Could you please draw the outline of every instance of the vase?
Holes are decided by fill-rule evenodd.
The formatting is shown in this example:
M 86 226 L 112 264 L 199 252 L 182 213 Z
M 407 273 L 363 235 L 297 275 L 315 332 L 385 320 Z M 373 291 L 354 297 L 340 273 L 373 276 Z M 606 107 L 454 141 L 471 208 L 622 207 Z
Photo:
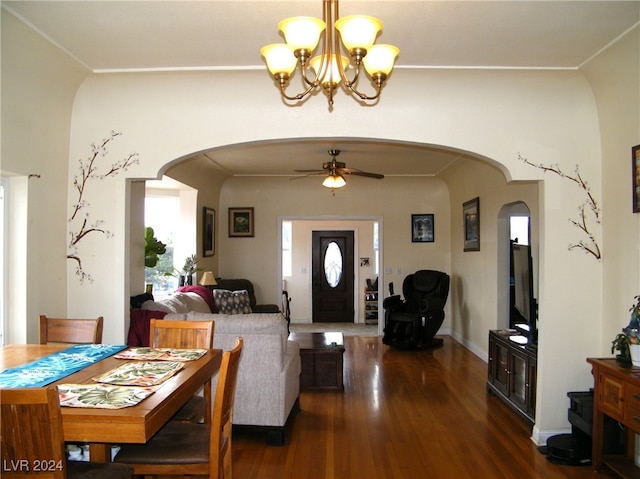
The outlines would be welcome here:
M 637 366 L 640 367 L 640 344 L 630 344 L 629 347 L 630 351 L 631 359 L 633 366 Z

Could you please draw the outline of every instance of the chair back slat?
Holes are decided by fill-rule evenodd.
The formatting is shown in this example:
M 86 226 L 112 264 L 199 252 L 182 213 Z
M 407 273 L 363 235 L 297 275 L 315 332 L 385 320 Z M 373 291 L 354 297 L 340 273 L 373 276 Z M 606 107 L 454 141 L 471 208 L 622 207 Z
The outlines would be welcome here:
M 210 478 L 216 478 L 221 477 L 232 478 L 231 463 L 231 453 L 232 431 L 233 409 L 239 365 L 243 344 L 243 338 L 237 337 L 234 346 L 230 351 L 224 352 L 218 376 L 218 380 L 212 417 L 210 445 Z
M 40 344 L 57 343 L 86 344 L 100 344 L 102 341 L 103 323 L 103 316 L 93 319 L 50 318 L 44 315 L 40 315 Z
M 150 347 L 189 349 L 209 349 L 213 348 L 213 342 L 215 325 L 214 321 L 192 321 L 153 319 L 150 322 Z
M 64 442 L 62 432 L 62 420 L 59 403 L 57 389 L 53 387 L 47 388 L 7 389 L 0 391 L 0 448 L 3 467 L 2 478 L 64 479 L 67 466 L 64 454 Z

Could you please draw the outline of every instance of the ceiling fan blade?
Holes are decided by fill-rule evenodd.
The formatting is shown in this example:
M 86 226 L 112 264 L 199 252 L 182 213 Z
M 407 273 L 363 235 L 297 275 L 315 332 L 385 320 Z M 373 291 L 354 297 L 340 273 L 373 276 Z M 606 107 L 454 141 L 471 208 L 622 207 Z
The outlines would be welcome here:
M 352 168 L 341 168 L 337 171 L 342 174 L 353 175 L 367 177 L 377 179 L 383 179 L 384 175 L 380 174 L 367 172 Z
M 316 173 L 318 174 L 323 173 L 324 173 L 328 170 L 321 169 L 323 170 L 318 169 L 315 169 L 311 170 L 294 170 L 295 172 L 302 173 Z
M 302 172 L 309 171 L 311 172 L 303 175 L 302 175 L 290 177 L 289 180 L 295 180 L 312 176 L 314 176 L 322 174 L 326 174 L 326 171 L 322 170 L 295 170 L 298 172 Z

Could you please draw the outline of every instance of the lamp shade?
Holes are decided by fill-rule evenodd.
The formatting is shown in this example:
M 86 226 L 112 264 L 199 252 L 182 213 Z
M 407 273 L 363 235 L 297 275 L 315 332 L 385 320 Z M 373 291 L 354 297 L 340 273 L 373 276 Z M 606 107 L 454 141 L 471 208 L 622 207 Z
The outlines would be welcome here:
M 205 272 L 204 272 L 199 284 L 203 286 L 212 286 L 217 285 L 217 283 L 213 274 L 211 271 L 207 271 Z
M 322 54 L 311 59 L 309 63 L 311 67 L 319 76 L 323 85 L 331 83 L 331 84 L 335 84 L 339 83 L 341 79 L 336 58 L 336 55 L 332 55 L 331 63 L 327 62 L 323 63 L 324 56 Z M 349 60 L 347 57 L 340 55 L 343 71 L 346 71 L 349 65 Z M 328 72 L 326 70 L 328 66 Z
M 342 187 L 346 185 L 346 181 L 344 179 L 341 175 L 334 174 L 326 177 L 322 184 L 322 186 L 324 186 L 328 188 L 338 188 Z
M 357 15 L 342 17 L 335 22 L 335 27 L 340 33 L 341 39 L 344 45 L 349 51 L 356 48 L 361 48 L 369 50 L 375 41 L 377 34 L 381 30 L 383 25 L 381 21 L 374 17 Z
M 261 50 L 261 54 L 265 59 L 268 68 L 271 74 L 275 76 L 278 74 L 284 73 L 290 75 L 296 69 L 297 60 L 291 49 L 285 44 L 272 44 L 264 46 Z
M 399 49 L 393 45 L 381 44 L 376 44 L 371 47 L 362 61 L 367 72 L 371 75 L 382 73 L 388 75 L 393 68 L 395 60 L 399 53 Z
M 310 52 L 314 50 L 318 44 L 321 33 L 325 30 L 326 26 L 325 22 L 319 19 L 312 17 L 306 17 L 302 16 L 289 18 L 281 21 L 278 25 L 279 30 L 283 32 L 287 45 L 294 51 L 301 49 L 307 50 Z

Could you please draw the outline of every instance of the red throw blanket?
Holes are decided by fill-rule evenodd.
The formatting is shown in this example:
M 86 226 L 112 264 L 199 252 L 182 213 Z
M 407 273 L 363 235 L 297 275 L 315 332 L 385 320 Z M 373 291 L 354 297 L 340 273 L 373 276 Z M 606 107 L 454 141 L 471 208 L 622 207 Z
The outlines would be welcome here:
M 184 286 L 177 289 L 178 292 L 192 292 L 197 294 L 206 302 L 210 309 L 212 313 L 218 313 L 217 307 L 214 299 L 213 292 L 209 288 L 201 286 L 193 285 L 195 286 Z
M 165 318 L 166 312 L 132 308 L 130 311 L 130 327 L 127 341 L 127 345 L 131 347 L 145 347 L 149 346 L 150 338 L 150 319 L 160 319 Z M 202 286 L 184 286 L 178 288 L 177 291 L 186 293 L 191 292 L 198 294 L 208 305 L 212 313 L 218 312 L 213 295 L 211 290 Z

